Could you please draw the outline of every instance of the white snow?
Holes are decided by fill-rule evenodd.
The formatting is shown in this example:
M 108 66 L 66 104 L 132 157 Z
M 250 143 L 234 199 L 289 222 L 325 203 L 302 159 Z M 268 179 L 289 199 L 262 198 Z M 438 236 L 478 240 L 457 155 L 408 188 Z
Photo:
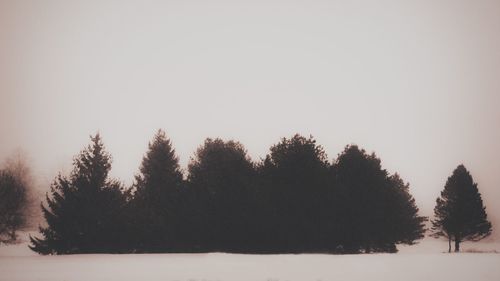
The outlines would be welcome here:
M 402 247 L 399 254 L 333 255 L 305 254 L 301 255 L 240 255 L 216 253 L 208 254 L 137 254 L 115 255 L 106 254 L 49 256 L 40 256 L 27 249 L 27 242 L 14 245 L 0 246 L 0 280 L 19 281 L 39 280 L 56 281 L 105 280 L 114 281 L 158 280 L 165 281 L 223 281 L 227 280 L 278 281 L 378 280 L 390 281 L 411 280 L 451 280 L 456 281 L 485 280 L 500 281 L 500 255 L 492 251 L 499 250 L 499 244 L 486 243 L 480 244 L 464 244 L 463 251 L 483 251 L 487 253 L 466 253 L 454 254 L 442 253 L 448 249 L 446 242 L 426 238 L 421 244 L 409 247 Z

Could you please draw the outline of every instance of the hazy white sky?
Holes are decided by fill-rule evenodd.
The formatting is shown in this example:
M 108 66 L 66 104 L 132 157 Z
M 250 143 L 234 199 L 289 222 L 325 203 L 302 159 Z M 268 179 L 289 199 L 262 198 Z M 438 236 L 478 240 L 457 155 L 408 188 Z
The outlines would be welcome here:
M 26 1 L 0 1 L 0 162 L 20 147 L 29 155 L 33 170 L 45 187 L 59 171 L 69 171 L 72 157 L 89 142 L 88 136 L 99 130 L 114 159 L 112 174 L 130 184 L 150 140 L 158 128 L 164 128 L 172 140 L 184 168 L 196 148 L 207 137 L 241 140 L 255 160 L 264 157 L 271 145 L 295 133 L 312 134 L 326 149 L 330 158 L 335 158 L 346 144 L 355 143 L 368 150 L 376 152 L 390 172 L 398 171 L 411 185 L 411 191 L 426 216 L 431 214 L 435 201 L 447 178 L 458 164 L 464 163 L 477 182 L 495 227 L 500 227 L 500 1 L 312 1 Z

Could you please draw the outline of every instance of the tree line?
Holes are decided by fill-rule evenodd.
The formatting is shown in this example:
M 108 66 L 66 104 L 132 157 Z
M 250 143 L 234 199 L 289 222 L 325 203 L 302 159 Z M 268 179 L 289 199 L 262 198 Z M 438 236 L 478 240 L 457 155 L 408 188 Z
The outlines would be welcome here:
M 212 252 L 253 253 L 351 253 L 396 252 L 398 244 L 413 244 L 424 237 L 426 218 L 419 215 L 415 200 L 409 192 L 409 185 L 397 174 L 391 174 L 381 167 L 380 159 L 355 145 L 347 145 L 333 162 L 329 162 L 323 147 L 317 144 L 314 138 L 297 135 L 287 138 L 272 146 L 264 159 L 257 163 L 252 161 L 241 142 L 206 139 L 189 162 L 186 179 L 183 174 L 171 142 L 163 131 L 159 130 L 150 143 L 132 186 L 127 188 L 108 175 L 111 168 L 111 156 L 105 149 L 99 134 L 91 137 L 91 143 L 74 158 L 74 168 L 69 176 L 58 175 L 41 207 L 47 224 L 40 228 L 41 237 L 31 237 L 31 249 L 42 254 L 105 253 L 189 253 Z M 455 223 L 453 231 L 447 228 L 449 223 L 440 223 L 438 219 L 433 221 L 434 234 L 460 241 L 469 238 L 459 228 L 460 223 Z M 476 234 L 475 238 L 487 236 L 492 231 L 481 204 L 486 223 L 482 234 Z M 441 202 L 452 202 L 442 193 Z M 477 224 L 470 215 L 472 224 Z

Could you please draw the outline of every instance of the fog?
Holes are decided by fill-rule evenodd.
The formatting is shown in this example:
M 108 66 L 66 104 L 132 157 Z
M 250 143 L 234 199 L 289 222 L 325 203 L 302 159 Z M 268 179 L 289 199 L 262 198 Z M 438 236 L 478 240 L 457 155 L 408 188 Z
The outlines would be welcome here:
M 89 141 L 89 135 L 99 131 L 113 159 L 112 175 L 130 185 L 151 139 L 157 129 L 163 128 L 171 139 L 184 168 L 196 149 L 207 136 L 241 141 L 255 160 L 264 157 L 271 145 L 295 133 L 314 136 L 333 160 L 346 144 L 355 143 L 369 151 L 375 151 L 390 172 L 398 172 L 411 186 L 411 191 L 424 215 L 431 215 L 435 200 L 454 168 L 463 162 L 478 184 L 494 227 L 493 236 L 500 237 L 495 228 L 500 225 L 500 126 L 500 3 L 496 1 L 245 1 L 0 1 L 0 161 L 7 159 L 15 150 L 22 149 L 31 160 L 29 164 L 41 189 L 47 189 L 55 175 L 70 172 L 72 159 Z

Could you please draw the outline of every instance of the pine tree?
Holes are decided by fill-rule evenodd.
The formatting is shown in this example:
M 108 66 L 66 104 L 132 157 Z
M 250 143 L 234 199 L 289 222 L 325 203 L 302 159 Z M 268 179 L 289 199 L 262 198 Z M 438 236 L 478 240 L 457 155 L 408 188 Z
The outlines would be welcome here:
M 253 188 L 253 180 L 256 174 L 254 166 L 242 144 L 234 141 L 224 141 L 220 139 L 205 139 L 203 146 L 199 147 L 188 167 L 189 171 L 188 181 L 193 203 L 193 224 L 197 226 L 193 233 L 199 237 L 193 237 L 193 242 L 202 251 L 217 251 L 240 252 L 248 251 L 253 244 L 254 237 L 251 232 L 255 227 L 254 221 L 249 220 L 251 216 L 255 215 L 252 208 Z
M 443 237 L 447 237 L 449 244 L 449 252 L 451 252 L 451 241 L 455 241 L 455 252 L 460 251 L 460 243 L 464 241 L 478 241 L 490 235 L 492 230 L 491 223 L 487 220 L 487 216 L 477 185 L 468 171 L 463 165 L 459 165 L 448 179 L 442 192 L 440 197 L 436 199 L 436 205 L 434 211 L 435 218 L 432 222 L 432 236 L 436 238 Z
M 42 210 L 48 227 L 39 227 L 43 238 L 30 237 L 32 245 L 29 245 L 31 249 L 41 254 L 62 254 L 108 252 L 119 252 L 123 247 L 121 215 L 125 200 L 121 185 L 118 181 L 108 178 L 108 174 L 111 167 L 111 157 L 104 149 L 100 135 L 96 133 L 96 137 L 91 137 L 91 144 L 74 159 L 74 169 L 69 177 L 58 175 L 51 186 L 51 196 L 46 195 L 47 205 L 42 204 Z
M 390 176 L 386 170 L 382 169 L 380 159 L 374 154 L 368 154 L 363 150 L 354 145 L 346 147 L 344 151 L 340 154 L 334 166 L 334 171 L 339 205 L 338 209 L 342 231 L 341 242 L 344 252 L 352 253 L 365 252 L 397 252 L 396 244 L 401 243 L 412 244 L 423 237 L 424 230 L 424 222 L 426 218 L 418 216 L 418 211 L 413 198 L 409 192 L 409 186 L 403 182 L 397 174 Z
M 390 234 L 383 235 L 389 238 L 388 243 L 413 245 L 419 240 L 423 238 L 426 230 L 425 223 L 427 221 L 427 217 L 423 217 L 418 214 L 419 210 L 413 197 L 409 191 L 409 183 L 405 183 L 397 173 L 388 178 L 389 189 L 386 195 L 386 209 L 387 217 L 385 226 Z
M 140 172 L 136 177 L 134 198 L 131 202 L 131 216 L 135 225 L 135 247 L 137 251 L 150 252 L 167 252 L 178 251 L 182 246 L 182 239 L 180 215 L 182 203 L 183 176 L 179 165 L 179 161 L 172 146 L 171 142 L 166 136 L 164 131 L 158 130 L 152 142 L 149 143 L 149 149 L 142 161 Z
M 332 251 L 336 246 L 334 208 L 336 204 L 332 195 L 333 190 L 329 183 L 330 176 L 329 171 L 330 165 L 323 147 L 317 144 L 315 139 L 311 136 L 307 138 L 297 134 L 288 139 L 284 138 L 277 144 L 271 147 L 270 151 L 259 170 L 262 180 L 262 186 L 259 191 L 263 196 L 266 213 L 262 220 L 264 228 L 267 232 L 262 234 L 268 249 L 274 252 L 315 252 Z

